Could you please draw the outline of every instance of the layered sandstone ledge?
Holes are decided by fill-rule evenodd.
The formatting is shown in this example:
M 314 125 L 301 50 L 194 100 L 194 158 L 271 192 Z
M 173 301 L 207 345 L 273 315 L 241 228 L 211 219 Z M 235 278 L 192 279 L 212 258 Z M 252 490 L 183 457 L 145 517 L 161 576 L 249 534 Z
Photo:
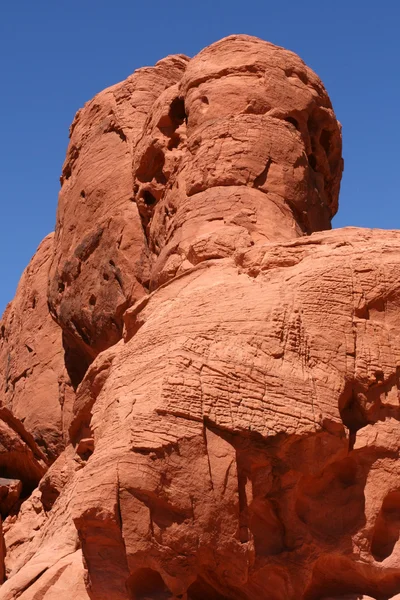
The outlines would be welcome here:
M 75 115 L 62 174 L 56 230 L 41 243 L 0 323 L 0 507 L 2 526 L 0 600 L 168 600 L 330 600 L 387 599 L 400 597 L 399 369 L 400 365 L 400 232 L 356 229 L 328 231 L 337 207 L 342 168 L 340 127 L 321 81 L 295 54 L 258 39 L 244 35 L 224 38 L 193 57 L 171 56 L 97 95 Z

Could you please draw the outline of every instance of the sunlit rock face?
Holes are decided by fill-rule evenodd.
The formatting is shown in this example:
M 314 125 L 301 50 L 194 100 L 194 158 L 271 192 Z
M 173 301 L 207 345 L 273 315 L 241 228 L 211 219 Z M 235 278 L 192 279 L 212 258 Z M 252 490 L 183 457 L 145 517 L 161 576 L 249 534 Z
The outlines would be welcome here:
M 68 402 L 42 427 L 33 428 L 32 404 L 21 395 L 14 402 L 8 392 L 1 404 L 13 415 L 0 430 L 0 460 L 8 469 L 0 486 L 0 507 L 4 521 L 0 600 L 128 600 L 385 600 L 400 595 L 399 369 L 400 365 L 400 232 L 348 228 L 328 232 L 337 209 L 342 168 L 340 127 L 321 81 L 295 54 L 250 36 L 229 36 L 192 57 L 171 56 L 97 95 L 75 117 L 63 173 L 55 236 L 48 239 L 47 266 L 41 267 L 48 285 L 48 304 L 43 314 L 57 333 L 63 360 L 53 370 L 68 389 Z M 26 469 L 12 470 L 2 457 L 16 443 L 26 458 Z M 49 427 L 62 415 L 61 437 L 46 454 Z M 24 319 L 21 326 L 13 348 L 24 343 Z M 12 344 L 2 329 L 3 356 Z M 36 447 L 27 433 L 34 428 Z M 40 368 L 29 373 L 33 383 Z M 42 370 L 48 358 L 39 356 Z M 45 284 L 37 291 L 46 297 Z

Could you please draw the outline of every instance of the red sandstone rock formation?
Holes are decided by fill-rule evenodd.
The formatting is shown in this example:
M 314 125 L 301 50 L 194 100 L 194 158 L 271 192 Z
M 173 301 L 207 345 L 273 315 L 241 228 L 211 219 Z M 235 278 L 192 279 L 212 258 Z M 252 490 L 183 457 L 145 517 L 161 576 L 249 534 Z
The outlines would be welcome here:
M 0 600 L 162 600 L 384 600 L 400 598 L 400 479 L 399 452 L 400 286 L 400 233 L 349 228 L 327 232 L 337 206 L 342 165 L 340 128 L 322 83 L 295 54 L 249 36 L 231 36 L 203 50 L 196 58 L 170 57 L 96 96 L 75 118 L 63 173 L 55 239 L 47 238 L 22 279 L 17 295 L 2 320 L 0 366 L 4 381 L 0 409 L 0 510 L 3 517 Z M 47 312 L 45 282 L 49 277 L 48 303 L 54 323 Z

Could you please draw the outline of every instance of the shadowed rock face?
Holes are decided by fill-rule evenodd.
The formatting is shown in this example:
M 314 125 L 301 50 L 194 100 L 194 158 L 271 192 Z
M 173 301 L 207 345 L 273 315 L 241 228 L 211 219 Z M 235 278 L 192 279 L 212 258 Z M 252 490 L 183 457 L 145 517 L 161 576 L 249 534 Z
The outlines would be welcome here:
M 0 431 L 0 442 L 31 472 L 38 467 L 25 502 L 23 468 L 0 474 L 19 487 L 14 510 L 3 501 L 4 577 L 0 599 L 45 600 L 168 600 L 387 600 L 400 594 L 399 374 L 400 356 L 400 233 L 349 228 L 327 232 L 336 209 L 342 168 L 340 127 L 321 81 L 295 54 L 249 36 L 232 36 L 210 46 L 191 60 L 182 56 L 169 57 L 99 94 L 78 113 L 71 129 L 71 140 L 63 170 L 56 234 L 50 250 L 51 267 L 41 268 L 49 279 L 48 304 L 59 337 L 57 343 L 74 389 L 63 422 L 65 434 L 56 459 L 35 457 L 28 426 L 33 417 L 30 403 L 23 394 L 15 405 L 8 395 L 2 401 L 11 416 Z M 20 347 L 24 332 L 23 323 L 12 348 Z M 3 335 L 3 354 L 11 347 L 10 337 Z M 14 300 L 15 321 L 22 310 Z

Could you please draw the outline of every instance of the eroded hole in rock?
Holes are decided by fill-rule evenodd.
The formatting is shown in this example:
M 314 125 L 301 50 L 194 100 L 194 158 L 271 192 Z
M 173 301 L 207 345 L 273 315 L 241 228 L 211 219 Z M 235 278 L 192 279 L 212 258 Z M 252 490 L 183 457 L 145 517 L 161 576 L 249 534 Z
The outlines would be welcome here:
M 148 568 L 143 568 L 134 572 L 129 578 L 126 583 L 126 587 L 131 599 L 132 600 L 147 600 L 151 599 L 158 600 L 170 600 L 171 594 L 158 571 Z
M 291 123 L 298 131 L 299 129 L 299 124 L 297 120 L 295 118 L 291 117 L 288 117 L 284 120 L 287 121 L 289 123 Z
M 91 342 L 90 337 L 85 327 L 77 320 L 73 318 L 73 319 L 70 320 L 70 324 L 72 328 L 76 333 L 81 340 L 88 346 L 90 346 Z
M 160 119 L 157 126 L 164 135 L 170 138 L 170 140 L 167 145 L 167 149 L 171 150 L 179 145 L 181 138 L 176 132 L 176 131 L 183 123 L 187 121 L 187 116 L 185 110 L 184 101 L 182 97 L 177 97 L 171 102 L 168 113 L 163 115 Z
M 154 195 L 148 190 L 144 190 L 144 191 L 142 195 L 143 200 L 146 205 L 147 206 L 151 206 L 155 205 L 157 201 Z
M 96 300 L 97 302 L 96 296 L 93 294 L 92 294 L 89 299 L 89 303 L 91 306 L 95 306 L 96 304 Z
M 84 190 L 83 189 L 80 193 L 81 198 L 85 198 L 86 196 L 86 194 Z
M 388 494 L 384 500 L 375 525 L 371 546 L 371 553 L 375 559 L 380 562 L 389 557 L 392 553 L 395 545 L 399 539 L 400 529 L 400 491 L 393 491 Z
M 64 331 L 62 339 L 64 351 L 64 363 L 74 390 L 76 390 L 91 363 L 76 343 L 72 335 Z
M 200 99 L 203 104 L 209 105 L 209 101 L 207 97 L 206 96 L 202 96 Z
M 169 115 L 171 119 L 176 127 L 175 128 L 179 127 L 186 119 L 187 117 L 185 110 L 184 99 L 181 97 L 176 97 L 172 102 L 170 106 Z
M 349 452 L 353 449 L 356 437 L 357 431 L 366 426 L 369 422 L 361 403 L 359 395 L 362 391 L 356 391 L 352 382 L 347 382 L 339 400 L 339 412 L 343 423 L 349 431 Z

